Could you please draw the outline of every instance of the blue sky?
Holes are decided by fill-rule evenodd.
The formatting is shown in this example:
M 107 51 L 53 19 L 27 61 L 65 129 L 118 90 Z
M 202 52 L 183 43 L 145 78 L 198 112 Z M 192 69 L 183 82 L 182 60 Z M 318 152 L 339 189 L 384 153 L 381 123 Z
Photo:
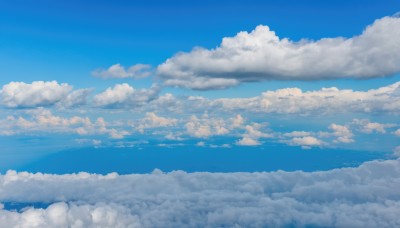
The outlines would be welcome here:
M 400 82 L 400 0 L 354 0 L 318 1 L 306 0 L 261 1 L 254 0 L 188 1 L 105 1 L 0 0 L 0 227 L 400 227 Z
M 3 147 L 3 170 L 15 168 L 53 153 L 73 148 L 77 149 L 130 147 L 134 152 L 142 146 L 158 149 L 168 144 L 178 151 L 184 146 L 208 151 L 216 147 L 238 148 L 244 151 L 248 148 L 255 149 L 277 144 L 284 150 L 293 149 L 302 152 L 310 150 L 348 150 L 378 152 L 384 157 L 393 152 L 398 144 L 399 130 L 398 82 L 400 78 L 399 69 L 389 64 L 399 60 L 395 50 L 399 46 L 392 34 L 379 38 L 376 44 L 365 44 L 378 34 L 397 30 L 385 27 L 400 8 L 399 1 L 389 1 L 383 4 L 379 1 L 206 1 L 199 2 L 175 1 L 16 1 L 10 2 L 2 1 L 0 7 L 0 68 L 2 92 L 1 120 L 3 124 L 0 137 Z M 261 45 L 252 56 L 262 55 L 258 61 L 245 62 L 253 57 L 248 54 L 237 57 L 244 59 L 225 65 L 212 66 L 216 61 L 201 57 L 204 53 L 213 54 L 221 61 L 228 61 L 220 56 L 247 48 L 260 37 L 265 44 L 276 35 L 280 40 L 282 49 Z M 278 52 L 292 49 L 300 47 L 312 53 L 308 63 L 306 53 L 299 55 L 293 50 L 284 55 L 292 55 L 293 62 L 280 62 Z M 245 30 L 248 43 L 236 50 L 241 44 L 237 34 Z M 323 43 L 327 37 L 336 41 L 338 48 Z M 377 45 L 378 54 L 368 54 L 370 45 Z M 220 43 L 230 37 L 234 43 L 225 47 Z M 368 26 L 375 28 L 371 35 L 362 33 Z M 361 56 L 366 56 L 361 65 L 345 66 L 361 60 Z M 320 49 L 321 57 L 314 53 L 313 45 Z M 322 64 L 317 70 L 307 71 L 317 64 Z M 354 42 L 353 49 L 346 49 L 349 42 Z M 360 56 L 355 48 L 365 48 Z M 336 87 L 326 95 L 326 88 Z M 285 37 L 290 44 L 284 44 Z M 260 32 L 255 34 L 256 26 Z

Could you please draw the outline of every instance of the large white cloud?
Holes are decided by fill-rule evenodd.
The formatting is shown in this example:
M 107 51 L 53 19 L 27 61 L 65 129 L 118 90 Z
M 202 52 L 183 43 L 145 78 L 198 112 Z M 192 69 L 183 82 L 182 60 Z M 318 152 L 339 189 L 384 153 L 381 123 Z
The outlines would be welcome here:
M 48 106 L 53 105 L 58 102 L 67 97 L 68 93 L 72 90 L 72 86 L 65 83 L 60 84 L 55 81 L 48 82 L 40 81 L 35 81 L 29 84 L 22 82 L 11 82 L 3 86 L 1 92 L 1 100 L 3 105 L 10 108 L 15 108 L 24 107 L 22 108 L 41 106 Z
M 0 227 L 11 227 L 23 224 L 51 227 L 69 226 L 80 227 L 115 227 L 119 226 L 144 227 L 279 227 L 288 226 L 302 227 L 306 226 L 329 227 L 400 227 L 400 191 L 400 160 L 388 160 L 368 162 L 357 168 L 345 168 L 321 172 L 286 172 L 282 171 L 266 173 L 187 173 L 180 171 L 165 173 L 156 171 L 151 174 L 118 175 L 114 173 L 105 176 L 85 173 L 62 175 L 19 173 L 11 171 L 4 175 L 0 175 L 0 202 L 18 203 L 41 202 L 47 203 L 62 202 L 68 203 L 56 203 L 46 209 L 27 209 L 20 211 L 0 210 Z
M 400 17 L 385 17 L 375 21 L 372 25 L 368 26 L 360 35 L 349 38 L 338 37 L 334 38 L 326 38 L 315 41 L 311 41 L 306 39 L 295 42 L 285 38 L 280 38 L 267 26 L 260 25 L 251 32 L 240 32 L 236 36 L 223 38 L 221 45 L 214 49 L 195 48 L 189 53 L 182 52 L 177 54 L 158 66 L 157 72 L 167 86 L 176 86 L 194 89 L 217 89 L 229 87 L 248 81 L 275 80 L 314 80 L 344 78 L 359 78 L 357 79 L 389 76 L 400 72 L 400 38 Z

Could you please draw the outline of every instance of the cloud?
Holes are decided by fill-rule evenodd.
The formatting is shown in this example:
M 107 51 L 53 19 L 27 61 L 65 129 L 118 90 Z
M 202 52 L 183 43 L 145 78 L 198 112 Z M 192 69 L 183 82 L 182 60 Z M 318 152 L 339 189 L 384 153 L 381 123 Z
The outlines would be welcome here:
M 219 89 L 234 86 L 242 82 L 270 80 L 315 80 L 345 78 L 352 78 L 361 79 L 390 76 L 400 71 L 400 40 L 396 38 L 400 36 L 400 17 L 385 17 L 377 20 L 366 28 L 360 35 L 349 38 L 338 37 L 334 38 L 325 38 L 315 41 L 304 39 L 297 42 L 292 41 L 287 38 L 280 38 L 267 26 L 260 25 L 250 32 L 239 32 L 235 37 L 224 37 L 219 47 L 213 49 L 195 48 L 190 52 L 181 52 L 170 58 L 157 67 L 158 76 L 163 79 L 166 85 L 195 89 Z
M 55 81 L 48 82 L 40 81 L 35 81 L 29 84 L 22 82 L 11 82 L 3 86 L 0 92 L 2 104 L 9 108 L 29 108 L 41 106 L 50 106 L 55 104 L 65 98 L 66 98 L 69 93 L 73 87 L 65 83 L 60 84 Z M 71 96 L 69 99 L 69 103 L 74 103 Z
M 376 122 L 371 122 L 367 119 L 354 119 L 352 123 L 353 124 L 357 126 L 358 125 L 360 131 L 367 134 L 375 133 L 379 133 L 383 134 L 386 133 L 386 128 L 391 128 L 397 126 L 396 124 L 384 124 Z
M 148 89 L 135 89 L 129 85 L 125 83 L 121 84 L 118 84 L 111 88 L 111 87 L 108 88 L 103 92 L 94 96 L 93 101 L 94 105 L 99 107 L 110 108 L 132 108 L 146 104 L 157 97 L 159 92 L 159 89 L 156 85 Z
M 168 118 L 157 116 L 156 113 L 152 112 L 148 112 L 143 119 L 140 120 L 140 122 L 136 128 L 139 132 L 144 133 L 145 128 L 146 129 L 153 128 L 169 127 L 176 126 L 178 121 L 177 119 L 173 118 Z
M 76 116 L 66 117 L 55 115 L 48 109 L 41 108 L 37 109 L 31 110 L 25 112 L 25 115 L 12 115 L 8 116 L 4 119 L 0 119 L 0 135 L 4 135 L 8 136 L 20 134 L 26 134 L 34 132 L 59 133 L 71 133 L 81 135 L 109 135 L 110 138 L 116 139 L 120 139 L 130 134 L 127 130 L 121 129 L 110 128 L 108 123 L 101 117 L 98 118 L 94 121 L 87 117 Z
M 76 90 L 68 94 L 64 99 L 57 103 L 58 107 L 61 108 L 69 108 L 79 106 L 83 106 L 87 104 L 87 98 L 91 92 L 93 90 L 91 89 L 78 89 L 80 90 Z
M 189 121 L 185 124 L 186 130 L 189 135 L 198 138 L 206 138 L 215 135 L 225 135 L 229 133 L 230 131 L 227 126 L 226 122 L 223 119 L 211 118 L 206 114 L 205 114 L 200 118 L 199 118 L 195 115 L 191 116 Z
M 61 227 L 65 226 L 88 227 L 170 227 L 251 227 L 255 226 L 262 227 L 393 227 L 400 226 L 398 215 L 400 211 L 400 160 L 387 160 L 367 162 L 356 168 L 344 168 L 320 172 L 286 172 L 282 171 L 253 173 L 188 173 L 181 171 L 166 173 L 156 170 L 151 174 L 119 175 L 115 173 L 100 175 L 84 173 L 60 175 L 21 173 L 10 171 L 0 177 L 0 200 L 4 205 L 0 212 L 0 227 L 12 227 L 23 224 L 36 225 L 40 227 Z M 7 202 L 13 204 L 39 202 L 51 204 L 46 209 L 30 208 L 19 211 L 7 210 Z
M 248 98 L 222 98 L 211 100 L 203 98 L 201 103 L 205 108 L 210 107 L 217 109 L 228 111 L 240 110 L 244 112 L 261 113 L 295 114 L 306 115 L 323 115 L 345 113 L 380 113 L 393 114 L 400 113 L 400 81 L 391 85 L 365 91 L 355 91 L 348 89 L 341 90 L 335 87 L 329 88 L 323 88 L 319 90 L 311 91 L 303 91 L 298 88 L 287 88 L 264 92 L 259 96 Z
M 133 78 L 138 79 L 147 77 L 151 75 L 151 66 L 146 64 L 137 64 L 132 66 L 127 69 L 125 69 L 122 65 L 118 64 L 114 64 L 107 69 L 98 69 L 92 72 L 93 76 L 102 78 L 106 79 L 113 78 Z
M 394 133 L 395 135 L 400 137 L 400 129 L 397 129 Z
M 334 141 L 334 142 L 339 143 L 350 143 L 354 142 L 353 137 L 354 136 L 350 129 L 344 125 L 332 124 L 328 127 L 333 131 L 333 136 L 337 137 L 336 138 Z
M 237 145 L 244 146 L 254 146 L 261 145 L 261 143 L 259 140 L 259 139 L 266 138 L 272 138 L 273 136 L 272 134 L 261 132 L 261 130 L 266 124 L 253 123 L 250 125 L 246 125 L 245 128 L 246 132 L 243 134 L 242 139 L 238 140 L 236 143 Z
M 324 143 L 320 140 L 314 137 L 310 136 L 305 136 L 303 137 L 295 137 L 291 140 L 290 144 L 294 145 L 301 146 L 306 149 L 307 149 L 314 146 L 319 146 L 323 144 Z

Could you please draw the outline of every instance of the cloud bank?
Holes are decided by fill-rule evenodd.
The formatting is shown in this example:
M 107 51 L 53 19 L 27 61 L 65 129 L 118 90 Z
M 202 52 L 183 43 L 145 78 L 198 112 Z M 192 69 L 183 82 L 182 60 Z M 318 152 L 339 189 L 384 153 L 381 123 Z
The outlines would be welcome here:
M 304 39 L 297 42 L 292 41 L 287 38 L 280 38 L 267 26 L 260 25 L 250 32 L 239 32 L 236 36 L 223 38 L 221 45 L 214 49 L 195 48 L 190 52 L 181 52 L 170 58 L 157 67 L 157 73 L 167 86 L 175 86 L 199 90 L 214 89 L 221 89 L 234 86 L 244 82 L 270 80 L 314 80 L 348 78 L 364 79 L 389 76 L 400 72 L 400 39 L 400 17 L 385 17 L 377 20 L 366 28 L 360 35 L 349 38 L 340 37 L 332 38 L 324 38 L 316 41 L 312 41 Z
M 306 226 L 331 227 L 400 227 L 400 210 L 400 160 L 366 162 L 358 168 L 345 168 L 321 172 L 286 172 L 282 171 L 267 173 L 187 173 L 180 171 L 166 173 L 156 170 L 151 174 L 118 175 L 114 173 L 102 175 L 84 173 L 60 175 L 21 173 L 10 171 L 0 177 L 0 202 L 28 203 L 33 202 L 42 202 L 52 204 L 47 209 L 29 208 L 20 211 L 0 210 L 0 227 L 11 227 L 25 224 L 29 227 L 137 227 L 219 227 L 223 226 L 250 227 L 270 226 L 274 227 L 291 226 L 301 227 Z

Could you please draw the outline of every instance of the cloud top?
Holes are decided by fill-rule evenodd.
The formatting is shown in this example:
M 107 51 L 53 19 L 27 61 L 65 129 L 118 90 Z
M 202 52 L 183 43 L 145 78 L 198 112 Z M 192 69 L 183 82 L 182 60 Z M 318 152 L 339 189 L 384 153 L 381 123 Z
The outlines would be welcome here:
M 360 35 L 349 38 L 340 37 L 332 38 L 324 38 L 316 41 L 312 41 L 304 39 L 297 42 L 292 41 L 287 38 L 280 38 L 267 26 L 260 25 L 250 32 L 239 32 L 235 37 L 224 37 L 219 47 L 212 49 L 196 48 L 189 52 L 180 52 L 157 67 L 158 76 L 163 79 L 166 85 L 200 90 L 225 88 L 237 85 L 242 82 L 272 80 L 316 80 L 346 78 L 364 79 L 389 76 L 400 72 L 400 39 L 400 17 L 385 17 L 377 20 L 366 28 Z
M 84 173 L 62 175 L 38 174 L 10 171 L 0 177 L 0 202 L 44 202 L 48 203 L 63 202 L 67 203 L 55 203 L 46 209 L 26 209 L 22 211 L 10 211 L 5 208 L 0 210 L 0 226 L 7 227 L 30 223 L 32 227 L 46 226 L 50 227 L 63 226 L 87 227 L 96 226 L 105 227 L 109 226 L 140 227 L 180 227 L 184 226 L 203 227 L 240 226 L 240 227 L 267 226 L 280 227 L 284 226 L 353 227 L 396 227 L 400 225 L 398 214 L 400 210 L 400 160 L 366 162 L 358 168 L 344 168 L 321 172 L 285 172 L 281 171 L 268 173 L 190 173 L 179 171 L 166 173 L 156 170 L 151 174 L 119 175 L 115 173 L 100 175 Z

